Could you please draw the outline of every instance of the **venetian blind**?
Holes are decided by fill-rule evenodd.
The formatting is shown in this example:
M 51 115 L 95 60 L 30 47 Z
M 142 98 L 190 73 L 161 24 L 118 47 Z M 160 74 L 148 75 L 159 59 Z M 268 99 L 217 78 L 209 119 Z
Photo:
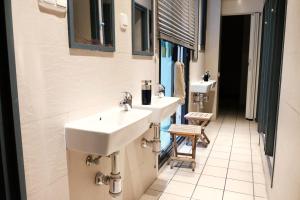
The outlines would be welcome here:
M 158 0 L 158 25 L 159 37 L 191 49 L 196 50 L 198 46 L 198 25 L 199 21 L 198 16 L 198 0 Z

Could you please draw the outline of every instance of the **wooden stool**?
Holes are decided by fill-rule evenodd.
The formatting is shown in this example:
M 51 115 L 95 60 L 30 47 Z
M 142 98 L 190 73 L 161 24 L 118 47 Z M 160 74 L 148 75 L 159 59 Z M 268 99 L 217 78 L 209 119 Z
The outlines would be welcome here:
M 189 124 L 196 125 L 198 125 L 202 127 L 201 133 L 199 139 L 200 137 L 200 139 L 206 148 L 210 141 L 205 132 L 205 128 L 209 123 L 213 115 L 213 113 L 209 113 L 195 112 L 190 112 L 184 116 L 186 120 L 187 119 L 189 123 Z
M 192 169 L 194 172 L 196 165 L 195 157 L 196 155 L 196 145 L 198 137 L 201 135 L 201 126 L 195 125 L 182 125 L 172 124 L 168 131 L 172 137 L 173 141 L 173 155 L 170 160 L 170 164 L 171 170 L 173 167 L 173 162 L 174 160 L 187 162 L 191 162 L 192 164 Z M 178 152 L 177 147 L 176 135 L 177 136 L 182 136 L 190 138 L 192 141 L 192 153 L 186 153 Z M 178 157 L 178 155 L 182 155 L 186 157 Z M 187 157 L 191 155 L 191 158 Z

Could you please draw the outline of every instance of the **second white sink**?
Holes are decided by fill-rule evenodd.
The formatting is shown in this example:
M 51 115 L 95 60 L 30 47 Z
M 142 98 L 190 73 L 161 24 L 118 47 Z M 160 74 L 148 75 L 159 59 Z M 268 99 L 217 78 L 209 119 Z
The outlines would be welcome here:
M 151 103 L 151 105 L 147 105 L 137 104 L 132 106 L 135 108 L 140 109 L 151 110 L 152 112 L 151 118 L 150 121 L 154 123 L 159 123 L 176 112 L 177 108 L 179 105 L 179 98 L 175 97 L 164 97 L 152 96 Z
M 211 89 L 215 87 L 216 83 L 216 81 L 214 80 L 210 80 L 208 81 L 200 81 L 191 83 L 190 90 L 191 92 L 200 93 L 206 93 L 210 91 Z

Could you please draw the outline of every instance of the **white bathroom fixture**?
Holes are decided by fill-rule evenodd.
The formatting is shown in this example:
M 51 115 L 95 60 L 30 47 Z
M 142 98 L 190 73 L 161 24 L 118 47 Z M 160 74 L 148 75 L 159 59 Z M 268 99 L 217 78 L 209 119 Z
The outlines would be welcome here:
M 145 138 L 142 139 L 142 147 L 145 148 L 149 146 L 153 147 L 152 148 L 152 151 L 157 154 L 160 153 L 160 148 L 161 144 L 160 137 L 160 122 L 162 121 L 176 112 L 177 108 L 179 105 L 179 98 L 175 97 L 164 97 L 152 96 L 150 105 L 140 105 L 142 104 L 133 105 L 134 109 L 135 108 L 153 111 L 150 120 L 152 123 L 154 130 L 154 136 L 152 140 L 148 140 Z
M 178 106 L 179 98 L 175 97 L 164 97 L 152 96 L 150 105 L 145 105 L 139 104 L 133 105 L 133 109 L 134 108 L 153 111 L 152 112 L 152 113 L 150 121 L 157 124 L 164 120 L 166 118 L 170 116 L 175 113 Z
M 190 87 L 190 91 L 194 93 L 203 93 L 201 94 L 207 93 L 212 89 L 215 87 L 216 83 L 216 81 L 214 80 L 211 80 L 207 81 L 199 81 L 191 83 Z
M 68 149 L 76 151 L 99 155 L 107 156 L 119 150 L 124 146 L 132 141 L 141 135 L 149 129 L 150 119 L 152 111 L 148 110 L 132 109 L 125 111 L 119 107 L 78 120 L 65 124 L 65 131 L 66 145 Z
M 120 27 L 122 31 L 126 31 L 126 30 L 128 26 L 128 18 L 127 14 L 123 13 L 120 13 Z

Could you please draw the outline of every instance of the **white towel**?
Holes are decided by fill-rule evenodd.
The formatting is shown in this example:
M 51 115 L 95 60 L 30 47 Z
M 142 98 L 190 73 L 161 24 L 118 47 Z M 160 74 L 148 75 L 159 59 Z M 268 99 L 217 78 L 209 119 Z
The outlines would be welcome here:
M 175 63 L 175 67 L 174 84 L 174 96 L 180 98 L 180 104 L 184 104 L 185 102 L 185 86 L 184 69 L 184 64 L 178 61 Z

